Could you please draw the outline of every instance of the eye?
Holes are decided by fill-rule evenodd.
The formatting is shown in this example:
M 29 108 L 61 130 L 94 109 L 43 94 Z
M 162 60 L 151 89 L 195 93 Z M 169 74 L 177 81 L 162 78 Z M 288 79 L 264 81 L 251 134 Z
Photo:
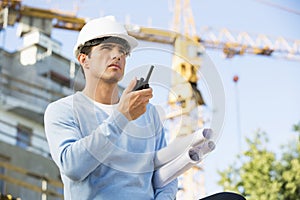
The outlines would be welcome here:
M 112 48 L 113 47 L 106 45 L 104 45 L 100 47 L 100 50 L 111 50 Z
M 131 53 L 125 49 L 126 48 L 120 47 L 119 49 L 119 53 L 125 56 L 127 56 Z
M 127 52 L 123 49 L 119 49 L 119 53 L 125 55 L 127 55 Z

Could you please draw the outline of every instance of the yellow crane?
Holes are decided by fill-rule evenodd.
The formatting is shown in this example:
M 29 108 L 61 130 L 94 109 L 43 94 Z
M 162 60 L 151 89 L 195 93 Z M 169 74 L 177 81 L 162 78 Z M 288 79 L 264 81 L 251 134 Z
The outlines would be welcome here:
M 280 38 L 273 40 L 264 35 L 252 36 L 245 32 L 235 34 L 226 29 L 218 31 L 210 29 L 206 29 L 201 36 L 196 34 L 195 24 L 190 4 L 190 0 L 175 0 L 174 11 L 173 31 L 169 30 L 161 30 L 153 28 L 133 25 L 126 25 L 129 34 L 140 40 L 172 45 L 174 48 L 174 54 L 172 62 L 172 69 L 182 76 L 172 78 L 171 88 L 174 93 L 169 96 L 169 105 L 181 105 L 182 111 L 180 114 L 184 119 L 185 123 L 181 126 L 180 130 L 175 133 L 171 133 L 173 137 L 180 135 L 189 134 L 204 125 L 196 110 L 196 117 L 189 114 L 200 105 L 204 104 L 201 94 L 197 87 L 198 78 L 197 73 L 202 64 L 201 55 L 205 48 L 209 48 L 221 50 L 227 58 L 231 58 L 236 55 L 242 55 L 249 54 L 267 56 L 278 56 L 282 58 L 300 61 L 300 40 L 290 41 Z M 36 8 L 23 5 L 21 0 L 0 0 L 0 28 L 4 28 L 9 25 L 12 26 L 16 23 L 22 23 L 29 26 L 22 27 L 21 35 L 34 29 L 38 29 L 50 37 L 52 27 L 69 30 L 79 31 L 86 22 L 86 20 L 70 13 L 53 10 Z M 188 171 L 183 175 L 181 196 L 185 199 L 194 199 L 198 194 L 193 193 L 204 188 L 203 182 L 196 182 L 193 175 L 202 169 L 197 165 L 195 168 Z M 175 118 L 178 116 L 174 115 L 169 118 Z M 204 181 L 203 177 L 200 181 Z
M 217 30 L 208 27 L 199 35 L 195 35 L 194 41 L 199 43 L 208 49 L 217 49 L 223 51 L 226 57 L 230 58 L 236 55 L 243 55 L 250 54 L 268 56 L 270 57 L 277 56 L 281 58 L 299 61 L 300 59 L 300 40 L 288 40 L 282 37 L 275 38 L 271 38 L 266 35 L 260 34 L 256 35 L 252 35 L 245 32 L 240 32 L 236 33 L 227 29 Z M 22 5 L 22 0 L 0 0 L 0 28 L 3 28 L 8 25 L 12 26 L 16 23 L 21 21 L 25 17 L 49 20 L 54 28 L 57 28 L 69 30 L 79 31 L 86 22 L 86 18 L 81 18 L 68 12 L 63 12 L 55 10 L 43 9 Z M 166 44 L 174 45 L 177 37 L 186 35 L 179 32 L 167 30 L 161 30 L 154 28 L 139 26 L 135 26 L 135 29 L 130 29 L 131 25 L 128 25 L 130 34 L 141 40 Z M 175 10 L 190 10 L 183 7 L 176 7 L 180 3 L 175 3 Z M 174 23 L 178 25 L 178 17 L 174 17 Z M 179 2 L 181 1 L 177 0 L 175 1 Z

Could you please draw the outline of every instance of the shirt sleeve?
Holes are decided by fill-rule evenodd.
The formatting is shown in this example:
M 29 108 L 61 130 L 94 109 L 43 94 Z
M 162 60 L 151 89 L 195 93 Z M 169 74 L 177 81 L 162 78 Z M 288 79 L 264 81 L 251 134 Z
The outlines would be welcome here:
M 74 112 L 72 106 L 66 103 L 58 103 L 56 102 L 49 105 L 46 110 L 44 118 L 45 130 L 52 158 L 58 166 L 63 174 L 75 181 L 80 181 L 84 179 L 101 164 L 113 149 L 113 143 L 121 134 L 123 129 L 128 122 L 127 118 L 122 114 L 116 110 L 112 115 L 105 120 L 94 130 L 85 137 L 82 137 L 82 131 L 88 131 L 86 130 L 80 130 L 79 126 L 74 116 Z M 94 156 L 95 152 L 97 153 L 97 157 Z
M 177 191 L 178 189 L 178 182 L 176 178 L 175 180 L 174 180 L 165 186 L 164 187 L 155 189 L 155 200 L 175 200 Z
M 160 188 L 155 188 L 155 186 L 152 187 L 154 187 L 155 195 L 155 200 L 173 200 L 177 197 L 176 196 L 178 189 L 178 181 L 179 180 L 175 179 L 174 180 L 165 186 Z M 156 151 L 160 150 L 160 149 L 165 147 L 167 144 L 166 145 L 165 133 L 164 128 L 158 114 L 156 110 L 154 108 L 154 114 L 155 118 L 156 130 L 159 134 L 156 134 L 159 136 L 157 140 L 157 144 Z M 154 171 L 152 183 L 156 177 L 156 174 Z

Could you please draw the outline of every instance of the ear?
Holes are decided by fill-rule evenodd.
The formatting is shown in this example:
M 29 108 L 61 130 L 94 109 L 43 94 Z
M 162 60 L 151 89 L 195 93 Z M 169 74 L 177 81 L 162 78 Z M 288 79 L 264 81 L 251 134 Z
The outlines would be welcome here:
M 85 68 L 89 68 L 87 62 L 88 56 L 85 54 L 80 53 L 77 58 L 77 59 L 82 67 Z

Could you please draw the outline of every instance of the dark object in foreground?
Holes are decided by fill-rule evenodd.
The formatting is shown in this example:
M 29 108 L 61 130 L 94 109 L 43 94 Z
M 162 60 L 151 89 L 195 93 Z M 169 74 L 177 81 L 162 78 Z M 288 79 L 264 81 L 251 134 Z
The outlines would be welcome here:
M 200 199 L 198 200 L 247 200 L 244 197 L 239 194 L 234 193 L 230 192 L 219 192 L 221 193 L 214 194 L 210 196 Z
M 152 71 L 154 67 L 153 65 L 152 65 L 147 75 L 146 80 L 143 79 L 145 78 L 139 78 L 141 79 L 137 80 L 137 82 L 133 90 L 134 91 L 145 89 L 149 88 L 149 84 L 148 82 L 150 78 Z

